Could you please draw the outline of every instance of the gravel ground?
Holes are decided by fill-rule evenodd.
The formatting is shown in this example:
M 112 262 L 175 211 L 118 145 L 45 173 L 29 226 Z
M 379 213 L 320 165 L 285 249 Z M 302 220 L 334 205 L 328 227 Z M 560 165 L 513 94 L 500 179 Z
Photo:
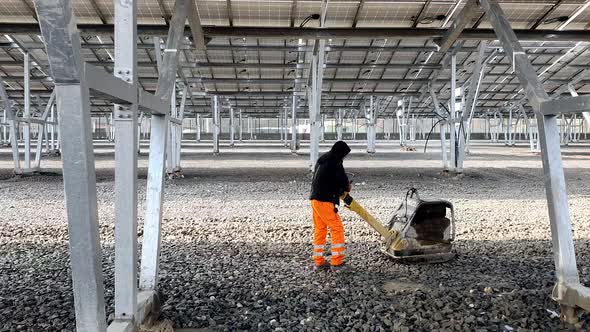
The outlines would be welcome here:
M 292 331 L 297 330 L 348 331 L 432 331 L 436 330 L 489 331 L 574 330 L 571 326 L 562 325 L 554 313 L 559 310 L 549 296 L 555 278 L 540 159 L 523 148 L 512 149 L 483 146 L 470 157 L 464 178 L 456 179 L 439 174 L 437 156 L 414 152 L 386 154 L 369 158 L 357 151 L 348 162 L 357 176 L 353 196 L 383 221 L 400 202 L 406 187 L 418 187 L 423 197 L 449 199 L 456 205 L 458 259 L 448 263 L 431 265 L 406 265 L 395 263 L 378 252 L 378 237 L 365 223 L 348 211 L 341 209 L 346 231 L 349 273 L 312 272 L 310 207 L 307 198 L 309 183 L 304 156 L 270 156 L 257 152 L 220 157 L 217 164 L 195 154 L 184 160 L 185 178 L 166 182 L 160 286 L 165 298 L 162 316 L 179 328 L 208 328 L 212 330 Z M 74 321 L 62 181 L 61 176 L 10 177 L 9 163 L 0 173 L 0 305 L 0 331 L 73 331 Z M 581 281 L 590 286 L 590 213 L 588 209 L 590 184 L 589 146 L 577 146 L 564 153 L 570 203 Z M 105 152 L 97 163 L 99 212 L 108 315 L 113 312 L 113 191 L 112 156 Z M 140 218 L 143 223 L 145 173 L 140 171 Z M 578 329 L 590 330 L 590 316 L 585 314 Z M 432 163 L 426 167 L 417 160 L 422 158 Z M 0 158 L 5 164 L 7 156 L 0 151 Z

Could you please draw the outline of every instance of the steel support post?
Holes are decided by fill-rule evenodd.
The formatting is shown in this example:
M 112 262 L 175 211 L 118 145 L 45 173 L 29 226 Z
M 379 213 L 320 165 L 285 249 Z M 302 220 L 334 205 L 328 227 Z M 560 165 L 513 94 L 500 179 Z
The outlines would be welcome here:
M 409 136 L 410 142 L 415 142 L 416 138 L 416 121 L 415 116 L 413 113 L 411 116 L 411 121 L 409 127 Z
M 157 286 L 159 266 L 161 233 L 161 226 L 163 202 L 166 149 L 168 138 L 168 126 L 170 113 L 164 115 L 152 114 L 148 174 L 146 194 L 146 206 L 140 276 L 139 281 L 141 290 L 155 290 Z M 177 49 L 184 35 L 186 16 L 189 11 L 187 0 L 176 0 L 174 12 L 170 25 L 166 46 L 166 51 L 162 57 L 155 97 L 168 101 L 175 88 L 178 58 Z M 159 45 L 156 49 L 156 60 L 160 57 Z
M 23 60 L 24 62 L 24 104 L 23 117 L 25 120 L 29 120 L 31 116 L 30 109 L 30 64 L 29 53 L 25 51 Z M 30 122 L 26 121 L 28 122 L 23 123 L 24 153 L 24 168 L 27 170 L 31 168 L 30 153 L 31 155 L 31 145 L 30 140 L 31 136 L 30 127 Z
M 320 134 L 320 142 L 324 143 L 323 142 L 325 141 L 325 137 L 326 125 L 325 127 L 326 114 L 322 114 L 321 117 Z
M 396 112 L 396 119 L 398 124 L 399 138 L 399 143 L 401 147 L 405 146 L 404 139 L 404 130 L 402 122 L 403 122 L 403 115 L 402 117 L 403 110 L 398 109 Z
M 174 159 L 175 159 L 176 154 L 175 150 L 176 146 L 175 142 L 176 138 L 176 125 L 171 121 L 177 117 L 176 96 L 176 87 L 174 87 L 173 91 L 170 96 L 170 116 L 168 124 L 168 139 L 166 142 L 166 173 L 171 175 L 174 171 L 175 163 Z
M 411 111 L 411 106 L 412 98 L 410 97 L 408 101 L 407 108 L 406 110 L 406 106 L 405 101 L 404 102 L 402 117 L 403 129 L 403 141 L 405 147 L 410 139 L 409 134 L 409 115 Z
M 196 123 L 196 142 L 200 142 L 201 138 L 201 120 L 200 113 L 199 115 L 197 112 L 195 121 Z
M 450 98 L 449 102 L 450 118 L 450 166 L 449 170 L 456 173 L 457 161 L 457 121 L 456 114 L 457 116 L 456 103 L 456 56 L 454 53 L 451 57 L 451 65 Z
M 319 156 L 319 143 L 323 134 L 320 133 L 322 123 L 321 114 L 321 100 L 325 52 L 325 46 L 326 40 L 323 39 L 315 41 L 311 62 L 311 71 L 310 75 L 311 81 L 311 87 L 308 86 L 309 109 L 310 121 L 310 168 L 313 172 L 317 160 Z M 327 8 L 327 0 L 322 1 L 320 19 L 320 27 L 324 27 L 325 23 L 325 16 Z
M 239 114 L 239 119 L 238 117 L 239 125 L 239 141 L 242 142 L 243 140 L 243 121 L 242 112 L 240 109 Z
M 495 112 L 494 115 L 494 119 L 496 120 L 495 133 L 495 141 L 496 143 L 500 142 L 500 134 L 501 132 L 504 128 L 504 119 L 502 113 L 499 112 Z
M 218 155 L 219 151 L 219 145 L 220 123 L 220 118 L 219 101 L 217 96 L 212 96 L 213 116 L 213 153 Z
M 365 109 L 366 129 L 366 135 L 367 149 L 367 153 L 371 153 L 371 149 L 372 145 L 371 141 L 372 137 L 372 133 L 371 116 L 370 106 L 369 105 L 369 109 Z
M 456 159 L 457 157 L 456 166 L 456 173 L 463 173 L 463 164 L 465 156 L 465 146 L 466 138 L 465 140 L 466 126 L 466 121 L 463 120 L 460 114 L 461 110 L 464 110 L 466 106 L 464 97 L 463 88 L 458 88 L 457 91 L 460 94 L 458 95 L 460 102 L 455 103 L 456 106 L 455 109 L 457 111 L 455 119 L 457 120 L 456 127 L 456 146 L 457 144 L 456 153 Z
M 505 144 L 509 146 L 513 145 L 512 140 L 513 129 L 513 125 L 512 108 L 510 108 L 509 111 L 507 127 L 505 131 Z
M 388 127 L 388 138 L 386 139 L 391 140 L 395 133 L 396 118 L 395 120 L 392 116 L 390 119 L 391 125 L 392 126 Z
M 481 0 L 480 4 L 485 9 L 489 20 L 514 68 L 529 102 L 537 114 L 538 128 L 541 147 L 547 199 L 550 221 L 557 282 L 552 294 L 553 298 L 560 303 L 562 310 L 562 316 L 566 321 L 573 322 L 577 320 L 575 310 L 578 306 L 590 311 L 590 289 L 581 286 L 577 268 L 572 232 L 569 216 L 569 207 L 565 180 L 560 150 L 557 117 L 553 115 L 541 115 L 541 104 L 550 100 L 541 83 L 535 71 L 498 3 L 494 0 Z
M 43 133 L 43 139 L 46 153 L 48 153 L 50 152 L 49 141 L 49 132 L 48 134 L 49 126 L 47 122 L 43 125 L 42 131 Z M 40 167 L 40 164 L 39 166 L 36 167 Z M 40 154 L 39 155 L 40 157 Z
M 36 170 L 40 169 L 41 158 L 43 141 L 43 135 L 47 136 L 46 130 L 47 120 L 48 116 L 53 105 L 55 96 L 55 92 L 52 92 L 49 99 L 44 111 L 40 120 L 44 122 L 38 124 L 38 132 L 36 148 L 35 153 L 35 158 L 34 167 Z M 46 145 L 47 143 L 46 149 L 48 152 L 48 142 L 46 139 Z
M 530 123 L 528 129 L 529 133 L 529 137 L 530 151 L 532 152 L 536 152 L 538 151 L 537 146 L 538 148 L 538 133 L 537 128 L 538 127 L 530 125 L 533 123 Z M 531 122 L 534 121 L 531 118 Z
M 138 253 L 137 244 L 137 159 L 138 131 L 138 109 L 137 104 L 126 106 L 114 104 L 115 146 L 115 292 L 115 320 L 126 321 L 132 324 L 136 318 L 138 285 L 137 280 Z M 115 59 L 114 76 L 119 78 L 131 84 L 137 84 L 137 22 L 136 17 L 137 1 L 132 0 L 124 2 L 115 2 Z
M 374 102 L 374 98 L 372 95 L 369 100 L 369 107 L 366 115 L 367 121 L 367 153 L 372 154 L 376 152 L 376 132 L 375 128 L 376 116 L 376 107 Z
M 168 129 L 169 115 L 160 115 L 152 114 L 151 118 L 150 139 L 147 185 L 146 190 L 146 207 L 143 238 L 141 256 L 140 283 L 139 285 L 142 290 L 155 290 L 157 286 L 158 278 L 162 212 L 164 191 L 165 160 L 166 148 L 168 138 Z
M 253 140 L 253 133 L 252 122 L 252 118 L 250 117 L 247 118 L 248 127 L 248 131 L 250 136 L 250 140 Z
M 441 150 L 443 165 L 443 170 L 448 172 L 449 168 L 449 163 L 447 153 L 446 132 L 446 128 L 448 124 L 446 121 L 441 121 L 439 125 L 440 127 L 440 136 Z
M 107 119 L 109 131 L 108 129 L 108 141 L 113 142 L 115 137 L 114 136 L 114 130 L 113 113 L 109 114 L 109 118 Z
M 297 97 L 294 93 L 292 96 L 292 102 L 291 107 L 292 113 L 291 134 L 291 151 L 292 153 L 296 153 L 298 149 L 297 134 L 297 123 L 298 121 L 297 116 L 297 112 L 298 104 L 297 106 L 298 99 Z
M 396 113 L 396 117 L 398 124 L 399 136 L 400 146 L 404 147 L 407 145 L 408 133 L 408 127 L 407 114 L 410 111 L 406 112 L 405 99 L 400 99 L 402 100 L 398 100 L 398 110 Z M 409 104 L 411 104 L 411 98 Z
M 99 238 L 97 204 L 94 159 L 92 144 L 88 90 L 83 83 L 75 84 L 60 84 L 56 81 L 57 102 L 60 121 L 60 127 L 64 185 L 70 244 L 70 256 L 76 317 L 76 327 L 79 332 L 94 331 L 106 331 L 106 321 L 100 245 Z M 44 10 L 37 0 L 37 12 L 41 14 Z M 49 36 L 44 37 L 49 41 Z
M 182 94 L 181 103 L 176 115 L 176 121 L 175 125 L 176 129 L 176 136 L 174 141 L 175 147 L 175 160 L 173 172 L 177 173 L 182 171 L 181 163 L 181 154 L 183 134 L 183 126 L 184 114 L 186 103 L 187 96 L 188 92 L 188 88 L 186 85 L 183 87 Z
M 167 172 L 169 176 L 174 173 L 174 169 L 176 165 L 176 147 L 177 131 L 177 127 L 173 120 L 178 118 L 178 111 L 176 103 L 176 91 L 173 91 L 171 96 L 170 109 L 170 120 L 168 124 L 169 128 L 168 130 L 169 134 L 167 145 L 166 155 L 167 161 Z
M 288 136 L 289 130 L 288 121 L 289 117 L 288 114 L 289 112 L 287 102 L 285 99 L 284 104 L 285 102 L 284 111 L 284 122 L 283 126 L 284 136 L 284 142 L 283 142 L 285 147 L 289 147 L 289 134 Z
M 356 114 L 355 114 L 352 119 L 352 137 L 353 141 L 356 140 L 357 128 L 357 118 Z
M 234 147 L 235 128 L 235 118 L 234 109 L 232 108 L 230 108 L 230 124 L 229 122 L 230 130 L 230 146 Z
M 343 122 L 344 110 L 340 109 L 339 108 L 336 112 L 336 118 L 335 116 L 336 126 L 336 139 L 337 141 L 341 141 L 343 137 Z
M 487 49 L 488 42 L 483 39 L 480 43 L 478 50 L 478 54 L 469 84 L 469 89 L 462 118 L 465 129 L 465 133 L 467 134 L 467 138 L 465 146 L 465 152 L 468 153 L 471 139 L 471 125 L 477 102 L 478 97 L 486 66 L 484 60 L 486 47 Z
M 7 122 L 7 110 L 5 109 L 3 109 L 3 114 L 2 121 L 3 125 L 2 126 L 2 144 L 6 144 L 8 141 Z M 0 82 L 0 83 L 4 84 L 1 82 Z
M 309 131 L 310 141 L 309 145 L 310 155 L 309 165 L 312 172 L 315 168 L 315 163 L 319 156 L 319 128 L 319 119 L 317 119 L 316 114 L 315 92 L 316 78 L 317 74 L 314 74 L 316 65 L 316 60 L 312 58 L 312 73 L 313 87 L 308 88 L 308 93 L 309 103 L 308 101 L 309 107 L 310 129 Z
M 145 113 L 141 112 L 138 119 L 137 124 L 138 129 L 137 130 L 137 153 L 140 154 L 141 152 L 141 148 L 140 144 L 142 129 L 142 123 L 144 118 L 144 114 Z
M 283 109 L 279 111 L 279 115 L 277 117 L 277 129 L 279 133 L 279 139 L 282 145 L 285 141 L 285 131 L 283 130 L 285 127 L 285 118 L 283 112 L 284 114 L 285 110 L 283 107 Z
M 51 111 L 50 120 L 52 124 L 50 128 L 50 145 L 52 153 L 55 153 L 57 150 L 55 131 L 57 120 L 55 116 L 55 105 L 52 105 Z
M 277 128 L 279 135 L 279 139 L 282 144 L 284 141 L 284 133 L 282 129 L 282 119 L 283 119 L 281 114 L 282 112 L 280 111 L 277 117 Z
M 443 171 L 449 171 L 449 161 L 447 157 L 447 141 L 446 132 L 447 126 L 446 115 L 444 115 L 440 109 L 440 104 L 432 86 L 429 83 L 428 87 L 428 91 L 432 100 L 432 104 L 434 105 L 434 110 L 441 120 L 439 124 L 440 130 L 440 141 L 441 155 L 443 163 Z
M 60 122 L 60 134 L 62 138 L 62 150 L 63 174 L 68 225 L 73 288 L 77 332 L 106 332 L 105 307 L 97 208 L 97 197 L 90 111 L 89 90 L 82 79 L 83 71 L 79 37 L 75 22 L 71 0 L 35 0 L 36 13 L 38 17 L 41 33 L 46 44 L 48 58 L 54 81 Z
M 14 165 L 14 169 L 15 173 L 20 173 L 20 159 L 18 145 L 18 123 L 16 119 L 16 113 L 12 107 L 12 101 L 10 100 L 6 91 L 4 81 L 0 78 L 0 97 L 2 100 L 4 109 L 6 114 L 7 122 L 9 129 L 9 142 L 11 146 L 12 154 Z

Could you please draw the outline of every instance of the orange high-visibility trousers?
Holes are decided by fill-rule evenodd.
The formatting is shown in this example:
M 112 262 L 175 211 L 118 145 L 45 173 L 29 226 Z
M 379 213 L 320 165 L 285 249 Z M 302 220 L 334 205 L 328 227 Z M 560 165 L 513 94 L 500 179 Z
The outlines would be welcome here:
M 342 264 L 344 260 L 345 240 L 343 224 L 334 204 L 330 202 L 324 202 L 315 200 L 311 200 L 313 212 L 314 238 L 313 243 L 314 247 L 313 254 L 313 259 L 316 266 L 324 265 L 326 261 L 324 255 L 327 233 L 329 228 L 331 236 L 331 254 L 330 265 L 337 266 Z

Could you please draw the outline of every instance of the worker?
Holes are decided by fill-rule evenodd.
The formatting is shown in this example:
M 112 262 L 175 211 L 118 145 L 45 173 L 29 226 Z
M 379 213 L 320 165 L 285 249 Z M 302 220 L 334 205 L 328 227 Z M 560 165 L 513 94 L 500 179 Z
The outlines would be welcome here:
M 343 141 L 338 141 L 332 147 L 330 151 L 322 155 L 317 161 L 315 166 L 310 198 L 313 212 L 313 225 L 314 229 L 313 250 L 313 259 L 316 270 L 327 268 L 326 260 L 324 254 L 328 229 L 330 230 L 331 240 L 331 252 L 330 263 L 331 269 L 335 271 L 342 270 L 344 262 L 345 241 L 344 228 L 338 212 L 339 199 L 342 193 L 351 191 L 351 185 L 343 167 L 343 159 L 349 154 L 350 150 L 349 146 Z

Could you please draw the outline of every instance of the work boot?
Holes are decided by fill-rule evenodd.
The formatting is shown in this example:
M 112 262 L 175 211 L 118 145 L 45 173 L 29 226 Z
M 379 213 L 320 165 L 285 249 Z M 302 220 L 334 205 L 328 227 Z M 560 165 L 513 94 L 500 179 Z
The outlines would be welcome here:
M 315 272 L 323 272 L 329 270 L 329 265 L 327 264 L 324 264 L 320 265 L 314 265 L 313 270 Z
M 331 267 L 330 268 L 332 272 L 337 273 L 345 273 L 350 271 L 350 270 L 349 266 L 344 263 L 343 263 L 339 265 L 331 265 Z

